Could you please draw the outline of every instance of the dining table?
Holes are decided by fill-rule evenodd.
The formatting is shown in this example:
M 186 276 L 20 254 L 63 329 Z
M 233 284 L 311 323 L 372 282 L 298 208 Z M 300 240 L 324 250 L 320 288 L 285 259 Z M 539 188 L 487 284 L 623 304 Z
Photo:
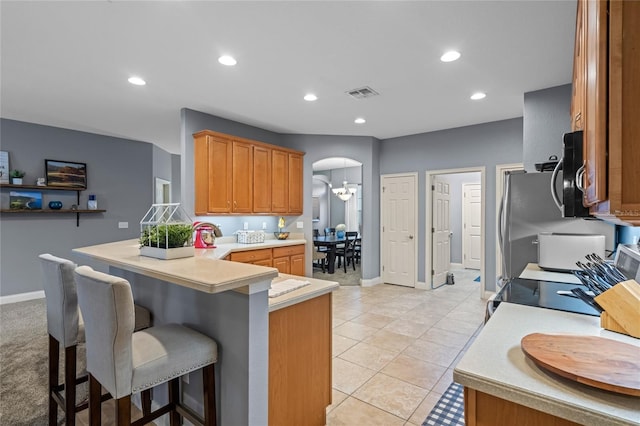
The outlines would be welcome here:
M 327 270 L 329 274 L 335 273 L 335 262 L 337 247 L 345 244 L 348 240 L 347 236 L 337 237 L 339 236 L 332 235 L 328 236 L 317 236 L 313 238 L 313 242 L 315 247 L 325 247 L 327 256 L 328 268 Z M 349 241 L 353 239 L 353 237 L 349 237 Z M 360 237 L 356 237 L 356 240 L 360 239 Z

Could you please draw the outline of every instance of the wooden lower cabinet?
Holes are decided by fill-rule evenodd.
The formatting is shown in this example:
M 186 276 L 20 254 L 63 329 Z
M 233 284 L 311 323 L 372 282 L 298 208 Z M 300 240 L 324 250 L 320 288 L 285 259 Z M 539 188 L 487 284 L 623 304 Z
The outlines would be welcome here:
M 290 246 L 273 248 L 273 267 L 277 268 L 279 272 L 294 275 L 301 276 L 305 276 L 305 260 L 304 256 L 305 250 L 305 245 L 296 245 L 294 246 Z
M 326 424 L 326 407 L 331 404 L 332 374 L 331 362 L 332 354 L 332 329 L 331 322 L 332 296 L 330 293 L 269 313 L 269 425 L 276 426 L 301 425 L 312 426 L 322 426 Z
M 465 426 L 472 426 L 579 426 L 579 424 L 509 401 L 466 387 L 464 387 L 464 396 Z
M 299 244 L 299 245 L 251 250 L 236 252 L 231 253 L 227 258 L 228 260 L 276 268 L 279 272 L 299 276 L 305 276 L 305 244 Z
M 229 260 L 243 263 L 258 264 L 256 265 L 267 266 L 272 267 L 272 248 L 266 248 L 264 249 L 250 250 L 246 251 L 234 252 L 229 255 Z

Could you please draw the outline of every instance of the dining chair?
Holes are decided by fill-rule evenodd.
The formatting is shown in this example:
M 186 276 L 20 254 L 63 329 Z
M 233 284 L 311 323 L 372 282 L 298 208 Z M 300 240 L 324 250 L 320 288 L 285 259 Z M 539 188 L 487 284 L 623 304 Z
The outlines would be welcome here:
M 355 261 L 355 253 L 354 246 L 355 248 L 356 239 L 347 239 L 344 246 L 336 248 L 336 256 L 338 259 L 338 265 L 342 264 L 345 274 L 347 271 L 347 264 L 351 263 L 354 271 L 356 270 Z
M 168 382 L 168 404 L 144 415 L 133 424 L 146 424 L 168 413 L 171 426 L 180 424 L 183 416 L 193 424 L 216 425 L 216 411 L 214 365 L 217 361 L 217 345 L 214 340 L 196 331 L 178 324 L 161 325 L 134 332 L 134 307 L 131 287 L 126 279 L 96 271 L 86 265 L 75 269 L 79 305 L 85 316 L 87 369 L 89 376 L 89 422 L 92 426 L 100 424 L 101 413 L 100 396 L 102 386 L 115 398 L 115 417 L 118 425 L 131 425 L 131 395 Z M 180 402 L 180 377 L 196 370 L 202 370 L 204 419 Z
M 336 228 L 326 227 L 324 231 L 326 237 L 327 236 L 335 236 L 336 234 Z
M 345 235 L 347 239 L 354 239 L 355 241 L 354 248 L 353 246 L 355 263 L 359 264 L 361 249 L 361 241 L 359 237 L 359 232 L 355 231 L 347 231 Z
M 78 305 L 76 281 L 73 274 L 77 264 L 69 260 L 48 254 L 39 255 L 44 278 L 43 285 L 45 296 L 47 320 L 47 328 L 49 336 L 49 354 L 48 417 L 49 425 L 57 425 L 57 411 L 59 406 L 65 414 L 65 425 L 75 425 L 75 413 L 87 408 L 88 402 L 76 403 L 76 387 L 88 379 L 87 374 L 77 378 L 77 344 L 85 342 L 85 327 L 82 315 Z M 150 313 L 146 308 L 135 305 L 135 330 L 149 327 L 151 322 Z M 59 368 L 60 344 L 64 349 L 64 382 L 59 384 Z M 150 394 L 143 394 L 143 411 L 150 408 Z

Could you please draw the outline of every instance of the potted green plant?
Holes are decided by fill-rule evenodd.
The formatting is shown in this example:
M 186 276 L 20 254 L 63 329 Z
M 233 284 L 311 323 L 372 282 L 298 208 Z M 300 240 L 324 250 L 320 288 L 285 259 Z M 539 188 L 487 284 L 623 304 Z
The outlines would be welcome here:
M 25 172 L 21 170 L 15 169 L 14 169 L 10 171 L 10 175 L 12 182 L 12 184 L 17 185 L 22 185 L 22 179 L 25 175 Z
M 165 259 L 169 259 L 193 256 L 195 252 L 192 244 L 193 226 L 189 224 L 179 223 L 163 223 L 144 227 L 139 240 L 141 251 L 141 255 Z

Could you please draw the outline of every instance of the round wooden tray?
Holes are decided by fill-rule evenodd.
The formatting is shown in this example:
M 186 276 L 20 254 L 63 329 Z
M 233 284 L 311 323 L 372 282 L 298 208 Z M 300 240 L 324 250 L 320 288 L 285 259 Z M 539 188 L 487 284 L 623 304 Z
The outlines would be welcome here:
M 640 347 L 613 340 L 595 336 L 532 333 L 522 338 L 521 343 L 522 350 L 533 362 L 542 368 L 574 381 L 598 388 L 626 395 L 640 396 Z

